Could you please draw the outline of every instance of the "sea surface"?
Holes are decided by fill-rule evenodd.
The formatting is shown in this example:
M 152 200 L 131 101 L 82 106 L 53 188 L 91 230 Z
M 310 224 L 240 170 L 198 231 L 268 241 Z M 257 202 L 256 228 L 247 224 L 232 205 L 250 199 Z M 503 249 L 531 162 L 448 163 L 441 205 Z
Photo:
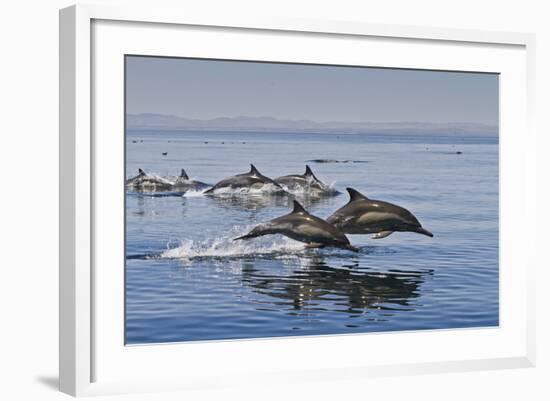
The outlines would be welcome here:
M 339 196 L 322 199 L 301 199 L 309 213 L 325 218 L 348 201 L 345 187 L 353 187 L 371 198 L 392 202 L 407 208 L 434 234 L 434 238 L 412 233 L 396 233 L 384 239 L 372 240 L 369 235 L 348 235 L 352 244 L 360 249 L 359 253 L 335 249 L 304 249 L 303 244 L 278 235 L 236 242 L 231 239 L 245 233 L 255 225 L 290 212 L 292 199 L 257 196 L 216 198 L 203 195 L 199 192 L 150 194 L 126 192 L 126 344 L 133 344 L 270 337 L 499 326 L 498 205 L 498 136 L 447 134 L 337 134 L 241 132 L 200 132 L 128 130 L 126 138 L 126 176 L 135 176 L 138 168 L 163 176 L 175 176 L 184 167 L 191 178 L 213 184 L 226 177 L 248 171 L 251 162 L 265 175 L 273 178 L 289 174 L 302 174 L 308 163 L 318 178 L 342 192 Z M 328 159 L 339 163 L 307 162 L 315 159 Z

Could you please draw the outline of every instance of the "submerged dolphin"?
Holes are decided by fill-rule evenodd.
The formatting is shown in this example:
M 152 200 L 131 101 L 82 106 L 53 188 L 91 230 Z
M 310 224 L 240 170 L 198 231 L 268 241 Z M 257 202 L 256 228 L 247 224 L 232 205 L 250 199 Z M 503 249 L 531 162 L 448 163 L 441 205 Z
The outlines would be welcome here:
M 291 192 L 303 191 L 307 194 L 314 195 L 336 195 L 340 193 L 324 183 L 315 176 L 310 167 L 306 165 L 305 173 L 301 175 L 288 175 L 276 178 L 274 181 L 281 185 Z
M 211 185 L 195 180 L 190 179 L 185 170 L 181 168 L 181 174 L 176 179 L 173 185 L 174 189 L 179 190 L 183 190 L 187 191 L 189 190 L 193 190 L 197 191 L 205 189 L 211 186 Z
M 157 176 L 150 175 L 146 173 L 140 168 L 138 170 L 138 175 L 127 180 L 126 179 L 125 186 L 138 190 L 155 191 L 161 191 L 170 190 L 172 187 L 172 183 L 164 178 Z
M 422 227 L 420 223 L 412 213 L 401 207 L 387 202 L 370 199 L 354 189 L 346 188 L 350 196 L 350 201 L 327 218 L 327 221 L 346 234 L 374 234 L 373 239 L 385 238 L 396 231 L 407 232 L 414 232 L 432 237 L 432 233 Z
M 251 164 L 251 168 L 249 172 L 233 176 L 220 181 L 204 193 L 206 194 L 227 193 L 231 194 L 231 191 L 246 192 L 253 191 L 257 191 L 261 193 L 277 195 L 283 195 L 288 194 L 282 186 L 271 179 L 263 175 L 257 170 L 255 166 Z
M 294 208 L 292 212 L 288 214 L 274 219 L 266 223 L 261 224 L 252 229 L 248 234 L 234 239 L 235 240 L 242 240 L 272 234 L 281 234 L 295 240 L 307 243 L 306 247 L 314 247 L 318 248 L 327 247 L 335 247 L 350 250 L 357 252 L 358 250 L 351 245 L 347 237 L 339 230 L 322 219 L 308 213 L 301 205 L 298 201 L 294 200 Z

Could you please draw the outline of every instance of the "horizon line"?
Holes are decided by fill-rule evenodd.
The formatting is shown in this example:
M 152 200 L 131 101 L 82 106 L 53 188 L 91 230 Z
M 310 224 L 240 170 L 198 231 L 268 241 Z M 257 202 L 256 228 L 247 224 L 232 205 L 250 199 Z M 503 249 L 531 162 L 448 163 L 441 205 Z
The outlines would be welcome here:
M 167 114 L 155 112 L 127 112 L 126 116 L 130 115 L 135 116 L 151 115 L 156 116 L 173 117 L 188 120 L 192 120 L 206 122 L 218 119 L 237 119 L 241 118 L 245 119 L 271 119 L 280 121 L 297 122 L 309 122 L 319 124 L 343 123 L 354 124 L 437 124 L 465 124 L 499 128 L 499 123 L 495 124 L 484 122 L 460 121 L 451 121 L 447 122 L 437 121 L 403 120 L 397 121 L 377 121 L 367 120 L 351 121 L 335 120 L 321 121 L 310 119 L 298 119 L 275 117 L 267 115 L 255 116 L 252 115 L 222 116 L 207 118 L 201 118 L 187 117 L 175 114 Z

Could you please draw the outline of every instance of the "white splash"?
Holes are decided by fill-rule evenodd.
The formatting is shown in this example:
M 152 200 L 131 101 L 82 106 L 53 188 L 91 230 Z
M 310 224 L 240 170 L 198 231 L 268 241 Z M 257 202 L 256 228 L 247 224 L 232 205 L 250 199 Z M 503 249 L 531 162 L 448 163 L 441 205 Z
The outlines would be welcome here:
M 304 244 L 285 237 L 275 236 L 234 241 L 237 236 L 245 234 L 249 230 L 243 230 L 241 227 L 238 234 L 222 236 L 217 238 L 201 240 L 193 240 L 189 239 L 181 241 L 178 247 L 169 249 L 163 252 L 160 256 L 162 258 L 177 259 L 189 259 L 207 257 L 237 257 L 271 255 L 290 256 L 296 253 L 304 250 Z
M 313 179 L 309 179 L 309 183 L 305 185 L 294 185 L 288 186 L 282 183 L 281 185 L 286 191 L 292 195 L 299 197 L 320 196 L 331 194 L 334 194 L 338 192 L 335 187 L 337 181 L 335 181 L 330 184 L 326 184 L 322 183 L 322 187 L 318 187 L 311 184 L 314 182 Z
M 183 197 L 200 197 L 204 196 L 204 192 L 209 189 L 207 188 L 199 190 L 192 189 L 187 191 L 183 194 Z
M 282 192 L 281 187 L 270 183 L 251 187 L 242 187 L 238 188 L 226 187 L 216 188 L 212 193 L 216 195 L 227 196 L 252 195 L 273 194 L 277 194 Z
M 159 175 L 152 173 L 150 173 L 144 176 L 131 178 L 127 182 L 126 186 L 133 187 L 148 188 L 155 189 L 159 186 L 163 186 L 170 187 L 174 185 L 174 182 L 166 178 Z

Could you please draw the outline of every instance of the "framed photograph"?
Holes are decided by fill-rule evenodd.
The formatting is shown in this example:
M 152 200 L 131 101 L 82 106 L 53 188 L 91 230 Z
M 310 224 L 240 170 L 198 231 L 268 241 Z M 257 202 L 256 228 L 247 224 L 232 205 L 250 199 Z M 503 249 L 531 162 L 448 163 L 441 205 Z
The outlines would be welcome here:
M 535 136 L 531 128 L 534 37 L 524 34 L 285 19 L 227 19 L 145 9 L 116 9 L 100 6 L 74 6 L 60 11 L 60 390 L 75 395 L 202 388 L 269 381 L 317 380 L 533 366 L 535 360 L 533 254 L 535 170 L 534 155 Z

